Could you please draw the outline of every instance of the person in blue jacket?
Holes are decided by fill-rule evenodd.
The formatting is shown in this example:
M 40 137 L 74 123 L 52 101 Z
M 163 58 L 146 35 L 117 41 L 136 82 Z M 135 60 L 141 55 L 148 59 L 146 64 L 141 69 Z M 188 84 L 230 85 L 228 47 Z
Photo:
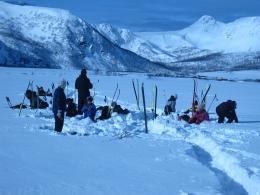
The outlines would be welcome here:
M 96 108 L 95 104 L 93 102 L 93 98 L 94 97 L 91 96 L 87 97 L 87 98 L 86 102 L 82 108 L 82 110 L 81 110 L 83 113 L 83 118 L 88 118 L 88 117 L 93 121 L 95 122 Z
M 52 110 L 54 114 L 55 122 L 55 131 L 60 132 L 61 132 L 63 127 L 64 121 L 64 116 L 66 109 L 66 97 L 64 91 L 65 88 L 67 84 L 66 80 L 63 79 L 60 84 L 55 90 L 53 98 L 53 106 Z

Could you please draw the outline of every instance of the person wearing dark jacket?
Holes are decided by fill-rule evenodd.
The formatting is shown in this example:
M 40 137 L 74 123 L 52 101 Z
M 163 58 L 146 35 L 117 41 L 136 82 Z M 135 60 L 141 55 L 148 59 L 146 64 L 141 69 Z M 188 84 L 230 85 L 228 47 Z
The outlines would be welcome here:
M 25 95 L 30 101 L 30 107 L 31 109 L 35 109 L 39 108 L 40 109 L 44 109 L 48 107 L 49 106 L 47 102 L 43 101 L 39 96 L 40 95 L 37 95 L 35 91 L 29 90 L 27 90 L 25 94 Z
M 176 111 L 175 105 L 176 107 L 177 93 L 175 96 L 171 95 L 166 104 L 164 108 L 164 111 L 165 115 L 169 115 L 171 113 Z
M 74 102 L 73 98 L 67 98 L 66 102 L 67 104 L 66 112 L 66 116 L 71 117 L 75 117 L 77 114 L 76 104 Z
M 237 124 L 238 123 L 238 119 L 235 111 L 236 107 L 236 102 L 231 100 L 227 100 L 229 101 L 223 102 L 216 107 L 216 112 L 219 118 L 218 119 L 218 123 L 223 123 L 226 116 L 227 120 L 228 119 L 227 123 L 232 123 L 234 120 Z
M 64 116 L 66 109 L 66 97 L 64 91 L 65 88 L 67 83 L 65 80 L 62 80 L 59 87 L 55 90 L 53 98 L 53 109 L 52 109 L 54 114 L 55 122 L 55 131 L 60 132 L 61 132 L 63 127 L 64 121 Z
M 89 90 L 93 88 L 93 86 L 86 74 L 88 74 L 87 73 L 86 69 L 82 69 L 81 72 L 80 76 L 76 79 L 75 83 L 75 87 L 78 91 L 78 113 L 81 114 L 82 114 L 82 111 L 81 111 L 86 99 L 86 98 L 90 96 L 90 92 Z

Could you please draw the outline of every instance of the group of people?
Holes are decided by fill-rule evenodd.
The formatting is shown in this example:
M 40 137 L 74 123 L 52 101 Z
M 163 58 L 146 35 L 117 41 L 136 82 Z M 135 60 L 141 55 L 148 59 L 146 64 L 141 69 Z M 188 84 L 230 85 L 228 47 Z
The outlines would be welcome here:
M 96 111 L 96 107 L 93 102 L 93 97 L 90 96 L 90 92 L 89 90 L 93 88 L 93 84 L 92 84 L 87 76 L 87 72 L 86 69 L 82 69 L 81 72 L 80 76 L 76 79 L 75 83 L 75 87 L 78 91 L 78 104 L 77 108 L 76 105 L 71 98 L 66 99 L 66 94 L 65 96 L 64 89 L 65 89 L 67 84 L 66 80 L 62 80 L 60 84 L 55 90 L 53 97 L 53 105 L 52 110 L 54 114 L 55 122 L 55 131 L 60 132 L 61 132 L 63 127 L 64 121 L 65 112 L 67 111 L 67 116 L 75 116 L 78 114 L 84 114 L 84 117 L 88 117 L 94 120 L 95 115 Z M 68 108 L 67 106 L 68 103 Z
M 70 117 L 78 115 L 78 114 L 83 115 L 83 118 L 89 118 L 96 123 L 96 120 L 104 120 L 110 118 L 112 112 L 116 112 L 120 114 L 128 114 L 129 110 L 120 108 L 122 107 L 115 102 L 111 102 L 111 106 L 103 106 L 96 108 L 93 98 L 90 94 L 90 89 L 92 89 L 93 85 L 88 78 L 86 69 L 82 69 L 81 73 L 75 82 L 75 87 L 78 91 L 78 106 L 74 103 L 72 98 L 66 99 L 65 95 L 64 90 L 67 84 L 66 80 L 62 80 L 60 84 L 56 89 L 53 96 L 53 110 L 55 121 L 55 131 L 61 132 L 63 127 L 64 121 L 65 111 L 67 116 L 71 116 Z M 196 100 L 191 108 L 178 117 L 179 120 L 184 120 L 189 123 L 192 124 L 192 123 L 199 124 L 204 121 L 209 121 L 209 115 L 205 108 L 205 103 L 198 104 Z M 216 107 L 216 112 L 218 116 L 218 123 L 223 123 L 226 117 L 228 120 L 228 124 L 234 121 L 238 123 L 238 119 L 235 111 L 236 107 L 236 102 L 231 100 L 222 103 Z M 164 109 L 165 116 L 171 113 L 176 111 L 175 106 L 176 106 L 177 94 L 169 98 Z M 96 119 L 96 114 L 97 110 L 102 110 L 101 115 Z M 189 112 L 193 112 L 190 117 Z
M 94 123 L 98 120 L 103 120 L 107 119 L 111 117 L 112 111 L 121 114 L 128 114 L 129 110 L 123 108 L 115 102 L 111 102 L 111 106 L 101 106 L 97 108 L 94 103 L 94 99 L 90 94 L 90 89 L 92 89 L 93 85 L 88 78 L 86 69 L 81 69 L 81 73 L 75 82 L 75 87 L 78 91 L 78 105 L 75 104 L 72 98 L 66 98 L 64 91 L 67 84 L 66 80 L 62 80 L 59 86 L 55 90 L 53 97 L 53 110 L 55 121 L 55 131 L 61 132 L 63 127 L 65 112 L 67 117 L 73 117 L 77 115 L 83 115 L 83 118 L 90 118 Z M 101 116 L 96 118 L 96 114 L 97 110 L 101 110 Z
M 183 113 L 182 115 L 178 115 L 178 120 L 183 120 L 191 124 L 193 124 L 191 123 L 199 124 L 204 121 L 209 121 L 209 115 L 205 108 L 205 102 L 201 102 L 200 105 L 197 100 L 195 100 L 191 108 L 184 112 Z M 234 120 L 237 124 L 238 123 L 238 119 L 235 110 L 237 106 L 236 101 L 228 100 L 225 102 L 223 102 L 216 107 L 216 112 L 218 116 L 218 123 L 222 123 L 226 120 L 224 119 L 227 118 L 227 123 L 232 123 Z M 165 115 L 169 115 L 171 112 L 175 112 L 176 110 L 175 108 L 177 99 L 177 95 L 173 96 L 173 94 L 168 100 L 165 106 L 164 111 Z M 193 114 L 189 115 L 190 111 Z

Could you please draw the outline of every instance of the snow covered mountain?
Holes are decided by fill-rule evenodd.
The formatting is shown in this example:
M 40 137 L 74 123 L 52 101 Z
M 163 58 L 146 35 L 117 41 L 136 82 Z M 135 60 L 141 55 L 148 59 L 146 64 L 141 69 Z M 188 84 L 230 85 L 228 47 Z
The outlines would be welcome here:
M 253 69 L 260 68 L 260 42 L 258 38 L 260 35 L 260 17 L 242 18 L 230 23 L 222 23 L 209 16 L 203 16 L 196 22 L 190 26 L 180 31 L 164 32 L 144 32 L 134 33 L 126 29 L 122 29 L 114 27 L 108 24 L 102 24 L 93 26 L 89 24 L 65 10 L 13 4 L 0 1 L 0 66 L 32 67 L 53 68 L 61 68 L 68 69 L 85 67 L 92 70 L 121 71 L 127 71 L 161 73 L 168 73 L 172 70 L 181 70 L 181 72 L 194 72 L 203 71 Z
M 260 36 L 260 17 L 242 18 L 230 23 L 224 23 L 216 21 L 212 16 L 203 16 L 196 22 L 190 26 L 180 31 L 158 32 L 143 32 L 135 33 L 128 31 L 130 30 L 115 28 L 110 25 L 100 24 L 95 27 L 106 37 L 121 47 L 127 49 L 155 62 L 159 62 L 176 67 L 177 66 L 187 69 L 196 69 L 197 65 L 209 70 L 219 69 L 246 68 L 259 68 L 260 46 L 260 41 L 258 37 Z
M 113 25 L 103 23 L 103 24 L 96 25 L 94 26 L 100 33 L 106 37 L 111 41 L 119 46 L 123 48 L 131 51 L 145 58 L 155 62 L 163 62 L 161 63 L 177 61 L 176 60 L 176 56 L 169 53 L 165 50 L 164 50 L 154 43 L 151 42 L 146 40 L 139 36 L 135 33 L 130 31 L 127 29 L 118 28 L 111 26 Z
M 216 21 L 213 17 L 209 16 L 202 16 L 199 20 L 189 27 L 178 32 L 177 33 L 183 36 L 187 40 L 195 46 L 202 49 L 206 49 L 218 51 L 223 51 L 224 53 L 241 52 L 253 52 L 260 51 L 260 42 L 259 38 L 260 34 L 260 17 L 253 17 L 241 18 L 232 22 L 228 23 L 224 23 Z
M 0 1 L 0 66 L 34 67 L 55 68 L 63 68 L 68 69 L 85 67 L 92 70 L 123 71 L 142 71 L 149 72 L 165 70 L 164 66 L 152 62 L 139 56 L 134 53 L 119 47 L 111 42 L 90 25 L 84 21 L 65 10 L 39 7 L 15 5 Z

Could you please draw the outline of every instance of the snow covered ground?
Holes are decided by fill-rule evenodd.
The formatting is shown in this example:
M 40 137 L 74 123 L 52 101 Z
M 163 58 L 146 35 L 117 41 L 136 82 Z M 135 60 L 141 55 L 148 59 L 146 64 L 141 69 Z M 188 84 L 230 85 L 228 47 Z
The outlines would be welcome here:
M 20 103 L 29 80 L 33 80 L 35 85 L 50 87 L 52 82 L 56 83 L 63 78 L 67 79 L 70 84 L 66 93 L 75 97 L 74 82 L 80 71 L 37 69 L 0 68 L 0 122 L 1 126 L 0 135 L 0 194 L 112 194 L 140 194 L 144 195 L 159 194 L 196 194 L 200 195 L 221 194 L 260 194 L 260 118 L 259 83 L 249 82 L 208 81 L 199 79 L 199 90 L 203 90 L 208 82 L 212 85 L 208 98 L 208 106 L 216 93 L 219 101 L 214 102 L 209 112 L 211 120 L 200 125 L 190 125 L 176 120 L 176 115 L 166 116 L 161 115 L 166 100 L 172 94 L 178 94 L 177 107 L 178 113 L 190 107 L 192 96 L 193 80 L 185 78 L 173 78 L 151 77 L 140 74 L 97 75 L 91 72 L 89 76 L 94 85 L 95 101 L 96 105 L 104 105 L 104 97 L 112 98 L 117 82 L 121 91 L 119 102 L 122 106 L 131 110 L 130 114 L 123 116 L 115 114 L 110 120 L 93 123 L 87 119 L 73 118 L 66 118 L 63 134 L 57 134 L 53 132 L 54 121 L 51 110 L 23 110 L 20 118 L 19 111 L 9 109 L 4 96 L 9 96 L 13 104 Z M 137 110 L 131 84 L 132 79 L 138 79 L 140 83 L 144 82 L 148 107 L 152 106 L 153 85 L 158 85 L 158 105 L 160 115 L 154 122 L 151 118 L 151 109 L 148 108 L 148 123 L 149 134 L 144 134 L 143 112 Z M 237 112 L 240 123 L 236 124 L 217 124 L 214 110 L 217 104 L 228 99 L 235 99 L 238 104 Z M 69 132 L 78 132 L 70 136 Z

